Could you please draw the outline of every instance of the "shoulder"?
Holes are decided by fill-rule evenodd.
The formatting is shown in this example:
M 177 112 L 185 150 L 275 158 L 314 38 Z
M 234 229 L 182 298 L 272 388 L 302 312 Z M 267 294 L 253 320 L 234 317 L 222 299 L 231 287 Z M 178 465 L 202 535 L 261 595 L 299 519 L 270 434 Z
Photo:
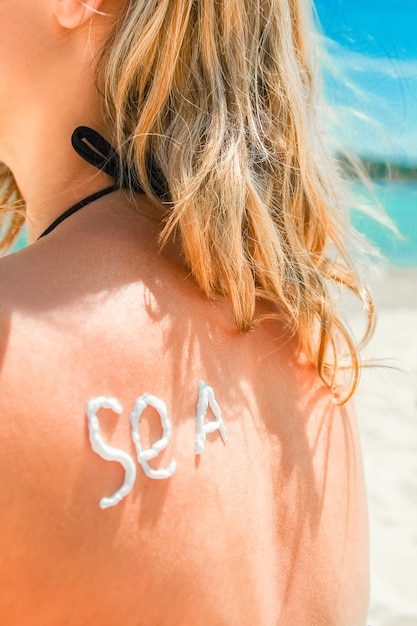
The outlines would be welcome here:
M 133 281 L 124 266 L 111 270 L 92 264 L 93 281 L 82 278 L 82 268 L 66 271 L 62 256 L 57 265 L 48 268 L 48 259 L 28 251 L 0 261 L 0 284 L 4 295 L 0 305 L 0 342 L 2 357 L 0 383 L 0 547 L 2 558 L 0 566 L 0 612 L 9 624 L 17 624 L 29 619 L 13 601 L 19 589 L 34 624 L 57 623 L 74 602 L 84 615 L 96 615 L 97 623 L 106 623 L 108 608 L 121 614 L 137 604 L 128 584 L 123 591 L 117 581 L 135 579 L 138 572 L 146 572 L 152 588 L 147 594 L 145 581 L 140 585 L 142 604 L 148 606 L 150 596 L 155 607 L 164 595 L 164 561 L 174 562 L 174 553 L 188 532 L 183 523 L 183 513 L 203 504 L 204 479 L 199 489 L 194 480 L 194 418 L 175 429 L 176 451 L 171 448 L 158 458 L 156 467 L 165 468 L 175 457 L 180 468 L 170 482 L 149 479 L 136 460 L 137 451 L 130 433 L 130 414 L 139 395 L 153 391 L 172 408 L 166 376 L 157 360 L 161 352 L 161 321 L 174 314 L 161 287 L 146 288 L 146 279 Z M 111 446 L 126 453 L 137 471 L 131 496 L 108 511 L 100 510 L 99 501 L 117 491 L 125 479 L 125 467 L 115 458 L 107 460 L 94 453 L 90 441 L 86 407 L 88 399 L 105 395 L 117 398 L 125 409 L 121 416 L 101 409 L 99 419 L 102 438 Z M 180 410 L 193 417 L 198 397 L 197 385 L 184 385 Z M 144 449 L 156 442 L 160 426 L 151 413 L 145 416 Z M 166 520 L 178 520 L 168 530 Z M 190 489 L 194 490 L 196 498 L 190 500 Z M 128 615 L 119 622 L 130 624 Z M 53 615 L 50 622 L 43 621 L 48 614 Z M 189 566 L 182 560 L 184 573 Z M 91 287 L 100 284 L 99 293 Z M 158 337 L 158 350 L 152 347 Z
M 17 588 L 27 590 L 27 605 L 39 611 L 39 624 L 49 610 L 54 624 L 73 605 L 103 624 L 110 613 L 128 625 L 139 605 L 151 622 L 183 624 L 239 623 L 267 624 L 287 592 L 289 623 L 300 621 L 300 615 L 323 615 L 331 603 L 340 606 L 339 589 L 352 577 L 363 580 L 362 565 L 351 563 L 364 546 L 360 451 L 351 413 L 332 405 L 316 374 L 297 354 L 297 341 L 270 322 L 244 336 L 228 331 L 223 305 L 204 302 L 192 288 L 191 295 L 183 285 L 184 277 L 166 281 L 160 266 L 155 274 L 141 264 L 139 284 L 131 279 L 124 264 L 108 275 L 112 263 L 92 264 L 93 279 L 73 280 L 84 276 L 82 268 L 65 269 L 70 253 L 61 254 L 60 266 L 47 271 L 47 259 L 35 259 L 29 253 L 9 260 L 3 277 L 8 297 L 2 302 L 3 367 L 0 385 L 0 551 L 7 565 L 0 572 L 0 584 L 7 580 L 11 615 Z M 173 431 L 168 446 L 146 460 L 154 470 L 166 470 L 175 459 L 177 468 L 170 478 L 150 479 L 139 462 L 130 424 L 136 400 L 146 392 L 165 402 Z M 117 454 L 105 459 L 92 449 L 86 405 L 90 397 L 111 396 L 120 402 L 124 413 L 97 410 L 99 429 L 104 442 L 131 458 L 136 474 L 132 491 L 115 506 L 100 510 L 100 499 L 113 495 L 124 483 L 128 469 Z M 204 454 L 195 454 L 200 377 L 211 385 L 225 421 L 228 439 L 226 444 L 219 428 L 208 433 Z M 143 411 L 141 422 L 142 449 L 146 451 L 161 437 L 162 422 L 151 405 Z M 204 423 L 214 422 L 213 403 L 203 415 Z M 90 290 L 95 283 L 106 287 L 103 293 Z M 3 594 L 1 612 L 6 609 L 7 594 Z

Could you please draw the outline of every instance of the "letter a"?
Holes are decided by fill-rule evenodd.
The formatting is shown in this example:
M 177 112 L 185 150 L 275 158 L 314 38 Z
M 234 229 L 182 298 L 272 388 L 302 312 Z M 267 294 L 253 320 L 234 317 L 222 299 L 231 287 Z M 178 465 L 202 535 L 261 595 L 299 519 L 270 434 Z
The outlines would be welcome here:
M 199 381 L 199 393 L 197 406 L 196 425 L 195 454 L 202 454 L 205 449 L 206 437 L 207 433 L 211 433 L 218 429 L 225 443 L 227 439 L 225 424 L 223 420 L 221 410 L 215 398 L 213 388 L 207 385 L 203 381 Z M 204 421 L 209 405 L 216 419 L 205 423 Z

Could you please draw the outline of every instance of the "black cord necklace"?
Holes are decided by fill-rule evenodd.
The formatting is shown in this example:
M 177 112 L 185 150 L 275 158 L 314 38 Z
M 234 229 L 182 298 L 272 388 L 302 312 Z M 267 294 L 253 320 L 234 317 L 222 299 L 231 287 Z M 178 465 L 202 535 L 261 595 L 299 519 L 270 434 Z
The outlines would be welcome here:
M 114 185 L 110 186 L 90 195 L 68 209 L 57 218 L 38 238 L 38 240 L 48 234 L 58 226 L 64 220 L 79 210 L 98 199 L 120 188 L 128 188 L 132 189 L 137 193 L 144 193 L 134 174 L 128 169 L 121 169 L 119 156 L 112 146 L 96 131 L 90 128 L 84 126 L 76 127 L 71 139 L 73 148 L 83 159 L 109 175 L 116 181 Z
M 38 238 L 38 240 L 48 234 L 53 230 L 63 221 L 74 213 L 87 205 L 104 196 L 114 191 L 118 188 L 115 184 L 90 195 L 68 209 L 55 220 L 52 223 Z

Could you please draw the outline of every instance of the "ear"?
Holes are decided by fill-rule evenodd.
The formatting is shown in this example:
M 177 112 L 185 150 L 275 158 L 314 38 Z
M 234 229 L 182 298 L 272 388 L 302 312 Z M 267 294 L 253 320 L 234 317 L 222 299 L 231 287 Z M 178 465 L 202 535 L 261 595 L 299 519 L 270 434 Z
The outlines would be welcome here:
M 88 21 L 95 14 L 103 15 L 104 14 L 100 9 L 104 2 L 104 0 L 53 0 L 54 10 L 55 17 L 61 26 L 66 29 L 71 29 L 79 27 L 83 23 Z

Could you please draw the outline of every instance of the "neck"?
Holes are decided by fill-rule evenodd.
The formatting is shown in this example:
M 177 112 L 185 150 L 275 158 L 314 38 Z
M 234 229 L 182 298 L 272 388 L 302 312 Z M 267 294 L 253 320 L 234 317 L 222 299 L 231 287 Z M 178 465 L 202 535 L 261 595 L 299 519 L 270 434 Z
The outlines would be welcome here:
M 60 214 L 83 198 L 113 183 L 111 178 L 83 160 L 72 148 L 71 137 L 75 127 L 82 125 L 92 126 L 106 137 L 106 131 L 101 112 L 99 97 L 94 82 L 94 64 L 88 43 L 76 47 L 77 53 L 71 56 L 75 43 L 67 37 L 59 39 L 59 43 L 50 55 L 51 60 L 42 82 L 38 81 L 22 83 L 24 89 L 9 110 L 6 123 L 1 124 L 0 159 L 11 169 L 26 205 L 28 240 L 31 244 Z M 67 57 L 71 57 L 71 63 L 62 63 Z M 73 36 L 82 37 L 82 33 Z
M 16 158 L 11 167 L 17 183 L 26 204 L 28 242 L 32 243 L 65 210 L 85 197 L 112 184 L 112 178 L 86 162 L 73 150 L 71 143 L 71 135 L 77 125 L 85 123 L 85 119 L 63 123 L 55 119 L 44 123 L 33 124 L 24 134 L 25 141 L 19 144 L 19 154 L 23 158 Z M 90 121 L 91 126 L 97 128 L 98 124 Z

